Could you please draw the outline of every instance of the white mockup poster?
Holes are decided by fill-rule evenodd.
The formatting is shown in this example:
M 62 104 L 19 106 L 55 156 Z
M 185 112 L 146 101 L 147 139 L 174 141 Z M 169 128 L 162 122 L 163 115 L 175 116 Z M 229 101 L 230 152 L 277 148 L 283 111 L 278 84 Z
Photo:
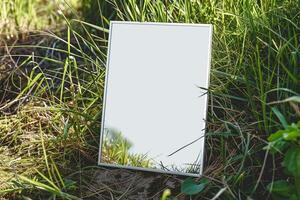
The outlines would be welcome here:
M 212 35 L 212 25 L 204 24 L 151 23 L 129 22 L 112 21 L 110 26 L 103 108 L 100 142 L 99 165 L 183 175 L 192 176 L 200 176 L 203 170 L 203 164 L 207 107 L 207 90 L 209 83 Z

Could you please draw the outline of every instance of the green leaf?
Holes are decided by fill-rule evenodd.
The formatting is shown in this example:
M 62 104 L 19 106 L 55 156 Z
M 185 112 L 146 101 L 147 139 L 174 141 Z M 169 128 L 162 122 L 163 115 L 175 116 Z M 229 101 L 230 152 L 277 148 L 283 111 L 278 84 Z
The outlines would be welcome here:
M 205 187 L 208 183 L 209 181 L 206 179 L 201 179 L 199 183 L 195 182 L 192 178 L 188 178 L 182 183 L 181 188 L 181 192 L 186 195 L 194 195 L 201 192 Z
M 272 142 L 269 143 L 269 144 L 265 149 L 269 148 L 270 152 L 271 153 L 273 154 L 279 152 L 283 152 L 290 144 L 290 143 L 284 140 L 282 139 L 284 138 L 280 138 L 279 140 Z
M 283 134 L 283 138 L 288 141 L 292 141 L 290 140 L 296 141 L 300 136 L 300 130 L 294 130 L 296 131 L 287 132 Z
M 282 180 L 277 180 L 279 181 L 275 181 L 272 185 L 272 183 L 269 184 L 267 188 L 270 192 L 274 193 L 279 194 L 286 197 L 290 197 L 291 194 L 295 192 L 295 190 L 294 186 L 290 184 L 286 181 Z
M 277 140 L 282 137 L 283 137 L 283 134 L 286 133 L 286 130 L 280 130 L 272 134 L 268 137 L 268 141 L 272 142 Z
M 291 173 L 294 177 L 295 176 L 299 177 L 300 175 L 300 146 L 297 146 L 295 145 L 290 148 L 289 149 L 285 155 L 283 163 L 283 166 L 286 167 L 287 171 Z
M 67 139 L 68 138 L 68 134 L 70 126 L 68 122 L 69 122 L 69 118 L 67 118 L 67 119 L 64 126 L 63 135 L 64 139 Z
M 68 190 L 75 190 L 79 187 L 76 186 L 77 183 L 74 181 L 70 179 L 64 179 L 65 188 Z
M 272 107 L 271 109 L 275 114 L 280 121 L 283 127 L 286 128 L 288 127 L 288 124 L 285 118 L 281 112 L 275 107 Z
M 300 136 L 300 123 L 298 122 L 299 123 L 295 124 L 294 123 L 289 126 L 286 127 L 285 130 L 280 130 L 272 134 L 268 137 L 268 141 L 272 142 L 277 140 L 281 138 L 282 138 L 289 141 L 291 140 L 295 140 L 299 138 Z

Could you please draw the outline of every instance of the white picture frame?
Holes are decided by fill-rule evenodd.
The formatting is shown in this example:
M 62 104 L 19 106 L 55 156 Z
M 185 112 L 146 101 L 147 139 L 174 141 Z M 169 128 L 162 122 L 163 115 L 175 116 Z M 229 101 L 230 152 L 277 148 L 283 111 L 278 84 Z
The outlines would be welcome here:
M 163 23 L 141 22 L 129 22 L 111 21 L 110 25 L 103 104 L 103 110 L 101 126 L 99 154 L 98 164 L 104 166 L 180 175 L 199 177 L 203 172 L 205 133 L 208 95 L 206 90 L 209 86 L 209 78 L 211 61 L 212 25 L 206 24 Z M 118 130 L 121 135 L 133 142 L 134 150 L 128 153 L 140 155 L 151 152 L 148 159 L 154 159 L 155 167 L 145 167 L 109 162 L 102 158 L 104 154 L 104 141 L 113 130 Z M 188 163 L 193 157 L 197 157 L 196 168 L 189 167 Z M 161 159 L 168 167 L 158 167 Z M 184 148 L 180 147 L 180 143 L 188 145 Z M 156 142 L 149 136 L 158 137 Z M 189 135 L 178 136 L 178 133 L 184 133 Z M 186 158 L 186 162 L 177 161 Z M 158 153 L 165 148 L 166 152 Z M 137 133 L 141 128 L 143 133 Z M 185 163 L 182 169 L 180 163 Z M 161 147 L 163 143 L 168 147 Z M 192 155 L 193 151 L 199 155 Z M 199 147 L 199 152 L 194 151 Z M 184 171 L 192 169 L 192 172 Z M 190 130 L 184 131 L 185 127 Z M 148 144 L 151 142 L 156 144 Z

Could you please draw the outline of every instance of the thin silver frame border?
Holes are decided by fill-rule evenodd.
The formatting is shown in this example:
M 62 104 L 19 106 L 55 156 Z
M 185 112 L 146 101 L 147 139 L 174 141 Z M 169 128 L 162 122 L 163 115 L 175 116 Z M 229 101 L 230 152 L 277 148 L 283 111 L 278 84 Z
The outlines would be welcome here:
M 151 22 L 142 22 L 120 21 L 110 21 L 109 33 L 108 40 L 108 49 L 106 61 L 106 67 L 105 80 L 103 100 L 102 111 L 102 115 L 100 135 L 99 149 L 98 160 L 98 166 L 126 169 L 133 170 L 137 170 L 149 172 L 154 172 L 166 174 L 196 177 L 200 177 L 203 173 L 204 154 L 205 148 L 205 132 L 204 135 L 203 144 L 203 148 L 201 152 L 201 163 L 200 170 L 199 174 L 179 172 L 173 171 L 168 171 L 159 169 L 151 168 L 136 167 L 127 165 L 114 164 L 102 163 L 101 161 L 102 145 L 104 130 L 104 125 L 106 102 L 107 91 L 108 83 L 109 70 L 110 54 L 110 50 L 113 26 L 115 24 L 124 24 L 147 25 L 171 26 L 173 26 L 208 27 L 210 32 L 209 37 L 208 61 L 207 72 L 208 82 L 207 80 L 206 88 L 208 88 L 210 83 L 211 56 L 212 46 L 212 40 L 213 28 L 212 24 L 197 24 L 177 23 L 173 23 Z M 208 102 L 207 104 L 208 98 L 208 94 L 205 97 L 205 102 L 206 106 L 204 112 L 206 117 L 202 120 L 206 120 L 207 116 Z

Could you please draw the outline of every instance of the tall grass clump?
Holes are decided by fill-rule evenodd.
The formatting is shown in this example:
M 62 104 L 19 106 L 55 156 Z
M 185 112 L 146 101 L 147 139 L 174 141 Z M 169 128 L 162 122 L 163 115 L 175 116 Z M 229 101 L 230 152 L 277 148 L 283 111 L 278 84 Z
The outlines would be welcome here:
M 54 29 L 59 28 L 57 24 L 62 24 L 62 22 L 57 15 L 57 10 L 61 9 L 67 14 L 71 14 L 68 11 L 69 8 L 64 0 L 56 0 L 52 1 L 46 0 L 0 0 L 0 4 L 1 8 L 0 13 L 0 39 L 12 39 L 20 36 L 24 37 L 27 32 L 32 32 L 37 30 Z M 67 3 L 75 7 L 79 5 L 79 1 L 78 3 L 77 0 L 72 0 Z
M 117 130 L 113 129 L 110 129 L 105 132 L 105 136 L 103 142 L 103 147 L 101 152 L 102 156 L 102 162 L 113 164 L 122 165 L 141 167 L 149 168 L 154 166 L 152 159 L 147 156 L 147 154 L 139 154 L 131 153 L 130 151 L 133 145 L 130 141 L 122 136 L 122 133 Z
M 96 165 L 97 159 L 104 81 L 109 20 L 165 22 L 210 23 L 214 25 L 211 83 L 208 89 L 209 99 L 208 121 L 205 169 L 204 175 L 210 182 L 200 195 L 194 194 L 193 199 L 266 199 L 271 198 L 270 186 L 278 180 L 290 180 L 289 176 L 282 172 L 281 164 L 283 157 L 282 153 L 270 154 L 267 137 L 288 124 L 298 121 L 299 117 L 300 69 L 299 70 L 300 54 L 299 50 L 300 2 L 289 0 L 277 1 L 273 0 L 259 1 L 254 0 L 222 1 L 185 1 L 181 0 L 167 1 L 126 1 L 104 0 L 92 1 L 84 0 L 82 13 L 86 20 L 72 19 L 61 16 L 66 25 L 62 33 L 39 32 L 39 41 L 34 44 L 6 46 L 1 61 L 12 66 L 10 72 L 0 78 L 0 196 L 6 198 L 79 199 L 108 199 L 119 198 L 129 199 L 134 190 L 107 186 L 99 182 L 99 177 L 95 171 L 100 169 Z M 176 194 L 172 191 L 173 196 L 182 196 Z M 123 154 L 120 158 L 128 156 Z
M 105 72 L 105 62 L 108 30 L 77 19 L 69 19 L 61 12 L 61 20 L 65 20 L 66 27 L 64 31 L 57 34 L 50 32 L 40 31 L 28 37 L 32 43 L 17 44 L 2 46 L 5 55 L 1 56 L 1 60 L 4 64 L 12 66 L 9 72 L 0 77 L 0 155 L 4 162 L 0 161 L 0 196 L 7 198 L 20 198 L 79 199 L 83 198 L 92 199 L 104 198 L 112 195 L 124 197 L 124 188 L 117 185 L 113 187 L 106 187 L 99 177 L 102 168 L 96 166 L 98 155 L 103 91 Z M 144 166 L 150 165 L 150 161 L 143 155 L 133 155 L 128 153 L 129 147 L 125 146 L 125 151 L 121 151 L 125 138 L 118 138 L 119 143 L 113 144 L 106 142 L 108 149 L 104 153 L 104 157 L 122 159 L 126 162 L 137 163 Z M 101 32 L 101 36 L 90 33 L 91 28 Z
M 12 198 L 19 198 L 33 195 L 40 198 L 52 198 L 79 199 L 71 194 L 78 188 L 77 184 L 84 179 L 77 176 L 76 172 L 81 170 L 83 159 L 86 167 L 89 163 L 95 164 L 97 159 L 99 127 L 101 113 L 102 91 L 104 83 L 104 66 L 102 58 L 103 54 L 101 45 L 105 44 L 106 40 L 90 35 L 87 31 L 85 37 L 82 36 L 87 25 L 83 25 L 80 21 L 67 21 L 66 35 L 58 35 L 46 32 L 39 32 L 38 36 L 32 36 L 32 38 L 39 37 L 43 38 L 37 45 L 31 44 L 14 45 L 9 53 L 0 58 L 7 63 L 15 64 L 8 75 L 0 79 L 0 113 L 0 141 L 1 145 L 0 152 L 1 157 L 4 156 L 0 164 L 0 194 Z M 94 196 L 90 188 L 82 196 L 89 195 Z M 77 26 L 81 33 L 73 30 L 72 26 Z M 25 49 L 32 53 L 23 53 Z

